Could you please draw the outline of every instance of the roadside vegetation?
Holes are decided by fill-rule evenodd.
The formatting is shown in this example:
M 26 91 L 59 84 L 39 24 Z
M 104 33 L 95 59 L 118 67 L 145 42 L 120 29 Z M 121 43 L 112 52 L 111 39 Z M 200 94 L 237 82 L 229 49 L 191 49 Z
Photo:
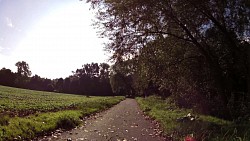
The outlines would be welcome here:
M 0 86 L 0 127 L 0 141 L 9 140 L 25 140 L 34 138 L 35 136 L 42 135 L 59 128 L 64 129 L 68 129 L 73 128 L 80 124 L 81 124 L 81 120 L 84 117 L 94 113 L 108 108 L 120 102 L 125 97 L 90 97 L 75 95 L 48 92 L 28 90 L 8 87 Z
M 146 98 L 137 97 L 136 99 L 144 112 L 152 118 L 159 122 L 163 130 L 163 134 L 172 140 L 182 140 L 188 136 L 193 136 L 197 140 L 202 141 L 200 140 L 209 141 L 218 140 L 218 141 L 222 140 L 233 141 L 239 140 L 240 141 L 246 141 L 250 140 L 250 122 L 246 123 L 238 124 L 234 123 L 234 122 L 221 119 L 207 115 L 203 115 L 196 113 L 189 109 L 178 108 L 170 98 L 164 100 L 160 97 L 152 96 Z M 192 120 L 188 119 L 188 115 L 193 118 Z

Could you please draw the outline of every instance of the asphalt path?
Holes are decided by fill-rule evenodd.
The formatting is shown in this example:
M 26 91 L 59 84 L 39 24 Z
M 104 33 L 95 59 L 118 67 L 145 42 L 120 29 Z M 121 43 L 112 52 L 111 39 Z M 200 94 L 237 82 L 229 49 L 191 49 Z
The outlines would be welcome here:
M 40 141 L 79 141 L 83 140 L 90 141 L 164 141 L 165 139 L 160 136 L 161 131 L 158 128 L 157 123 L 146 117 L 140 109 L 135 99 L 126 99 L 108 110 L 100 113 L 92 117 L 85 120 L 83 126 L 73 129 L 69 131 L 62 131 L 58 130 L 50 136 L 40 139 Z

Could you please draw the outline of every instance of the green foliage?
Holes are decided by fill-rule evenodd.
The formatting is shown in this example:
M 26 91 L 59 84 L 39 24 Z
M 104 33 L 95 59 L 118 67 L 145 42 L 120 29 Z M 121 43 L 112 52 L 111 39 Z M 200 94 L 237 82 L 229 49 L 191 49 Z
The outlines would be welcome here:
M 119 63 L 128 63 L 127 67 L 120 67 L 120 70 L 131 70 L 124 75 L 132 75 L 132 85 L 137 95 L 149 95 L 153 93 L 160 95 L 163 97 L 172 96 L 178 105 L 183 107 L 196 109 L 199 112 L 229 119 L 236 119 L 247 114 L 245 111 L 249 111 L 249 104 L 235 105 L 239 99 L 246 99 L 249 101 L 250 88 L 249 69 L 249 53 L 249 34 L 250 8 L 247 0 L 233 0 L 229 1 L 207 0 L 202 1 L 192 0 L 177 0 L 173 1 L 155 0 L 122 0 L 118 1 L 112 0 L 88 0 L 96 10 L 98 18 L 96 24 L 100 29 L 101 36 L 109 37 L 110 41 L 106 46 L 106 49 L 113 53 L 112 59 Z M 233 93 L 245 93 L 242 95 L 238 95 L 232 96 Z M 247 109 L 240 112 L 234 112 L 238 109 Z M 130 67 L 131 63 L 133 67 Z
M 71 92 L 80 94 L 84 94 L 96 96 L 101 96 L 99 95 L 108 96 L 113 95 L 109 81 L 109 65 L 105 63 L 97 64 L 99 63 L 93 63 L 89 64 L 85 64 L 81 67 L 83 68 L 77 69 L 74 73 L 73 71 L 73 75 L 65 79 L 64 85 L 64 89 L 63 91 L 67 92 Z
M 111 74 L 110 82 L 112 89 L 113 93 L 117 94 L 118 95 L 128 95 L 130 94 L 129 90 L 130 92 L 130 86 L 128 85 L 129 81 L 126 79 L 129 77 L 122 75 L 124 74 L 118 73 L 114 73 L 116 74 Z
M 24 61 L 20 61 L 15 64 L 17 68 L 17 72 L 19 76 L 23 76 L 26 77 L 31 76 L 32 73 L 31 72 L 29 69 L 29 67 L 28 63 L 27 63 Z
M 232 122 L 224 120 L 214 117 L 206 115 L 195 114 L 192 110 L 181 109 L 176 106 L 171 99 L 164 100 L 159 97 L 152 96 L 145 98 L 136 98 L 140 106 L 146 113 L 159 122 L 163 130 L 165 135 L 175 140 L 182 140 L 186 136 L 192 133 L 197 140 L 236 140 L 241 139 L 244 141 L 250 140 L 249 120 L 248 122 L 243 124 L 236 124 Z M 191 113 L 197 117 L 197 119 L 193 121 L 189 121 L 181 122 L 177 121 L 178 118 L 188 115 L 186 114 Z
M 112 67 L 111 73 L 110 76 L 110 83 L 113 93 L 117 94 L 118 95 L 125 95 L 133 97 L 133 96 L 135 92 L 133 86 L 133 73 L 130 72 L 133 72 L 133 66 L 132 61 L 131 63 L 129 59 L 128 61 L 120 62 L 116 62 Z

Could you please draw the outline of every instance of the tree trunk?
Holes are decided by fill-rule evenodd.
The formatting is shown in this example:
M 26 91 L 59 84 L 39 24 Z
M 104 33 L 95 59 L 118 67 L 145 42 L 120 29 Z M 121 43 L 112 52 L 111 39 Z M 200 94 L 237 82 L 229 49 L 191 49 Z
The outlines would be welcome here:
M 247 86 L 248 84 L 248 91 L 247 89 L 248 93 L 248 97 L 250 101 L 250 47 L 248 47 L 247 50 L 247 72 L 248 70 L 247 74 L 248 78 L 247 84 L 248 82 Z

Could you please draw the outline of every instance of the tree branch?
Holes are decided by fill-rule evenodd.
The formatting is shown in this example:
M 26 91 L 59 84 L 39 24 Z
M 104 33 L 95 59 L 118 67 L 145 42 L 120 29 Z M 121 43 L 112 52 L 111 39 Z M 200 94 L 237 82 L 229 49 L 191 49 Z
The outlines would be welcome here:
M 192 42 L 192 40 L 185 38 L 182 37 L 168 32 L 160 31 L 147 31 L 147 33 L 156 34 L 163 34 L 167 35 L 172 36 L 179 39 L 190 42 Z

